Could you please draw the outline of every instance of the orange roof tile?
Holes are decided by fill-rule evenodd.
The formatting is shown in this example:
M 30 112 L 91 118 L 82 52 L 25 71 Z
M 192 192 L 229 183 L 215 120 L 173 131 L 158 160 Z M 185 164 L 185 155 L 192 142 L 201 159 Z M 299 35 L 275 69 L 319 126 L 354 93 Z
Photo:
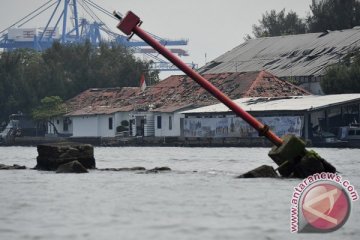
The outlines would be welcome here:
M 147 111 L 172 112 L 187 106 L 199 107 L 218 103 L 219 101 L 188 77 L 183 75 L 173 75 L 154 85 L 147 87 L 143 93 L 139 87 L 108 88 L 106 89 L 91 89 L 87 90 L 66 102 L 67 104 L 69 115 L 74 115 L 105 114 L 110 112 L 104 110 L 104 106 L 117 111 Z M 206 74 L 202 75 L 232 99 L 236 99 L 244 97 L 271 97 L 288 96 L 309 95 L 310 93 L 305 90 L 290 83 L 279 79 L 275 76 L 265 71 L 259 72 L 235 73 Z

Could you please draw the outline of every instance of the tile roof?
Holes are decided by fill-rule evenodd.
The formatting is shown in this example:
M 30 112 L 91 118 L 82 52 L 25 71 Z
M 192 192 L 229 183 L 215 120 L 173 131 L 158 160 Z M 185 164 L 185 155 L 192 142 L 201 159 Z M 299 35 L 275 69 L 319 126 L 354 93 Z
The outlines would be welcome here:
M 67 101 L 68 116 L 100 114 L 110 114 L 116 111 L 140 111 L 173 112 L 187 108 L 193 108 L 205 106 L 220 102 L 187 76 L 181 75 L 173 75 L 154 85 L 146 88 L 143 93 L 139 87 L 112 88 L 106 89 L 90 89 Z M 208 74 L 202 75 L 232 99 L 247 97 L 271 97 L 288 96 L 309 95 L 310 93 L 288 82 L 279 79 L 270 73 L 263 71 L 259 72 Z
M 199 70 L 200 73 L 244 72 L 264 70 L 269 71 L 279 77 L 302 76 L 318 76 L 322 75 L 326 67 L 332 64 L 336 63 L 349 53 L 360 47 L 360 27 L 355 27 L 351 29 L 336 31 L 329 31 L 322 33 L 314 33 L 263 38 L 251 39 L 218 57 Z

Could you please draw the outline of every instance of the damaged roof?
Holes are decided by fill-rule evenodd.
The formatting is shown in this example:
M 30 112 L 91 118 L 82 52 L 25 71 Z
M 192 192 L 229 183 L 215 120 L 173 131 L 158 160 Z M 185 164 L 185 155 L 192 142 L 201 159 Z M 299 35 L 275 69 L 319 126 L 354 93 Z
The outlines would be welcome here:
M 297 96 L 286 97 L 268 98 L 243 98 L 234 100 L 240 107 L 246 111 L 253 112 L 272 111 L 270 112 L 281 111 L 315 111 L 326 107 L 339 105 L 356 101 L 359 102 L 360 100 L 360 94 L 339 94 L 335 95 L 319 95 Z M 228 107 L 221 103 L 209 106 L 199 108 L 181 112 L 187 114 L 210 113 L 222 113 L 231 111 Z
M 173 75 L 154 85 L 147 87 L 145 91 L 141 91 L 140 87 L 133 87 L 98 89 L 90 89 L 67 101 L 68 116 L 75 116 L 101 114 L 110 114 L 114 112 L 144 111 L 165 112 L 173 112 L 186 109 L 207 106 L 220 102 L 194 81 L 185 75 Z M 232 99 L 247 97 L 271 97 L 290 96 L 309 95 L 309 92 L 286 81 L 278 79 L 277 77 L 265 71 L 256 72 L 236 73 L 206 74 L 202 75 Z
M 323 33 L 315 33 L 251 39 L 220 56 L 203 67 L 198 71 L 202 73 L 243 72 L 265 70 L 270 72 L 279 77 L 304 76 L 319 76 L 323 75 L 325 68 L 330 65 L 338 62 L 347 55 L 360 47 L 360 27 L 355 27 L 351 29 L 336 31 L 327 31 Z

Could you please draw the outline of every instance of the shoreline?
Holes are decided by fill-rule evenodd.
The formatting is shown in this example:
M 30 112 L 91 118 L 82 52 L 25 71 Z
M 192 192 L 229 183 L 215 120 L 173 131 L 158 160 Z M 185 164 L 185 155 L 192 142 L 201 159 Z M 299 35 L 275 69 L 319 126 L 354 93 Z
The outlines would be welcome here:
M 72 137 L 18 137 L 10 144 L 0 144 L 0 146 L 36 146 L 40 144 L 51 143 L 70 142 L 90 144 L 95 146 L 114 147 L 124 147 L 128 146 L 135 147 L 210 147 L 208 148 L 223 147 L 272 147 L 273 145 L 270 141 L 263 137 L 257 138 L 195 138 L 173 137 L 125 137 L 121 138 L 115 137 L 104 138 L 98 137 L 80 137 L 76 138 Z M 360 148 L 360 142 L 315 142 L 307 141 L 307 147 L 328 148 Z

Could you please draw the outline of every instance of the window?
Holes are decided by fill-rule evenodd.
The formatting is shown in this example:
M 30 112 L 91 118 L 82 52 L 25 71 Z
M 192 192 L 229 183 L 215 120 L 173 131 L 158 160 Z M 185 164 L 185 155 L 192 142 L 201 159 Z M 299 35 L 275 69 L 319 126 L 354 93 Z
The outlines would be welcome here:
M 157 128 L 160 129 L 162 128 L 162 117 L 161 116 L 157 116 Z
M 113 119 L 114 118 L 110 117 L 109 116 L 108 123 L 109 130 L 112 130 L 113 128 Z
M 172 116 L 169 116 L 169 130 L 172 130 Z
M 68 126 L 69 124 L 69 120 L 71 119 L 67 118 L 64 118 L 63 121 L 63 131 L 66 132 L 69 130 Z

